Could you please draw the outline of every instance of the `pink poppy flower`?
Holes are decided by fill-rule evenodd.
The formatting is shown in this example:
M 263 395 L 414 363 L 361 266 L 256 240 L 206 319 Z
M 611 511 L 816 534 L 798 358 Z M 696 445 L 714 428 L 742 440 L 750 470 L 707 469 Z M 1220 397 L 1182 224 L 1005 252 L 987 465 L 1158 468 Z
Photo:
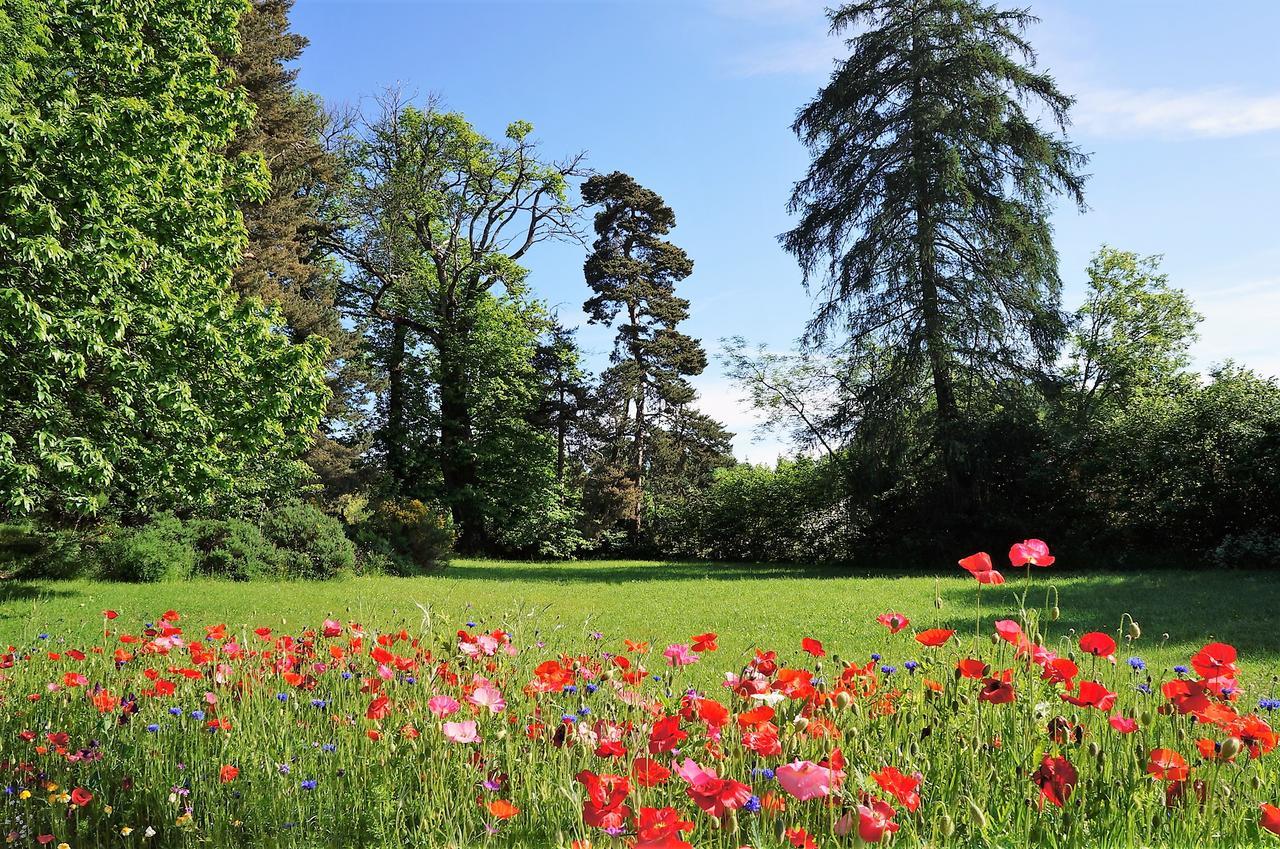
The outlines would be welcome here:
M 437 695 L 429 699 L 427 703 L 428 709 L 436 716 L 442 718 L 448 716 L 457 711 L 460 707 L 460 703 L 448 695 Z
M 793 762 L 779 767 L 775 772 L 778 781 L 785 791 L 799 800 L 803 801 L 828 795 L 841 784 L 845 777 L 845 772 L 822 767 L 810 760 Z
M 1050 554 L 1047 544 L 1040 539 L 1029 539 L 1015 544 L 1011 548 L 1009 554 L 1011 565 L 1018 567 L 1030 564 L 1041 567 L 1049 567 L 1055 562 L 1055 558 Z
M 442 731 L 444 735 L 450 742 L 464 744 L 478 742 L 480 738 L 477 730 L 477 723 L 473 720 L 467 720 L 456 722 L 447 722 L 442 725 Z
M 663 653 L 667 659 L 670 666 L 677 667 L 686 666 L 698 662 L 699 658 L 697 654 L 692 652 L 688 646 L 684 644 L 670 644 Z
M 505 708 L 506 704 L 501 692 L 488 682 L 476 688 L 468 698 L 469 703 L 482 708 L 487 708 L 490 712 L 495 714 L 500 712 Z

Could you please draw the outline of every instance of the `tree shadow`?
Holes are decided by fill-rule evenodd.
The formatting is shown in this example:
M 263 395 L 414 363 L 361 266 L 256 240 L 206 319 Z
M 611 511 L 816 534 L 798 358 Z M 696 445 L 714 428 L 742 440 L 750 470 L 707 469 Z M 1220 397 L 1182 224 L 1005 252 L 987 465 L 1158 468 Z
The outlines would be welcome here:
M 1280 580 L 1273 573 L 1261 571 L 1212 571 L 1168 570 L 1125 573 L 1069 572 L 1054 574 L 1036 571 L 1027 600 L 1028 608 L 1046 608 L 1046 590 L 1057 587 L 1060 618 L 1049 623 L 1053 635 L 1079 635 L 1091 631 L 1117 632 L 1126 613 L 1140 624 L 1142 638 L 1128 649 L 1122 645 L 1120 651 L 1140 656 L 1142 646 L 1162 642 L 1198 644 L 1216 640 L 1232 643 L 1247 660 L 1248 654 L 1280 655 L 1280 633 L 1276 629 L 1272 612 L 1280 607 Z M 983 631 L 990 634 L 993 621 L 1015 616 L 1024 585 L 1021 577 L 1007 574 L 1006 585 L 982 588 Z M 949 581 L 942 592 L 947 627 L 963 633 L 973 633 L 977 582 L 957 586 Z
M 730 581 L 795 578 L 820 579 L 841 579 L 921 575 L 919 571 L 848 565 L 826 565 L 771 563 L 726 563 L 703 561 L 575 561 L 564 562 L 456 560 L 447 567 L 442 576 L 453 579 L 502 582 L 563 583 L 599 583 L 616 584 L 657 581 Z
M 11 580 L 0 584 L 0 606 L 14 603 L 31 602 L 57 598 L 67 598 L 81 595 L 76 591 L 52 587 L 48 582 L 24 581 Z M 20 610 L 6 611 L 0 608 L 0 619 L 25 618 L 29 613 Z

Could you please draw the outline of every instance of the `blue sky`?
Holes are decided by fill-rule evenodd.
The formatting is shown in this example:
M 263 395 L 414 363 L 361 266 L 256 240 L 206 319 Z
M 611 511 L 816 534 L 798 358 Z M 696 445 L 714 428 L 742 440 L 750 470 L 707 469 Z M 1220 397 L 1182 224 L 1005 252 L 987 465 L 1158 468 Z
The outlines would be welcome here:
M 777 349 L 788 347 L 811 312 L 794 261 L 778 247 L 775 236 L 790 226 L 784 207 L 792 183 L 803 173 L 808 158 L 788 128 L 794 113 L 825 80 L 843 45 L 827 36 L 822 1 L 791 0 L 297 0 L 293 27 L 312 41 L 301 62 L 300 84 L 332 103 L 356 103 L 394 81 L 422 94 L 435 93 L 489 134 L 499 135 L 512 119 L 530 120 L 550 157 L 586 150 L 595 170 L 623 170 L 663 195 L 678 215 L 672 237 L 696 262 L 682 293 L 693 302 L 688 332 L 703 339 L 714 363 L 697 381 L 704 409 L 735 429 L 738 456 L 770 462 L 782 448 L 774 439 L 753 440 L 752 419 L 715 361 L 721 338 L 736 334 Z M 1102 244 L 1163 256 L 1171 282 L 1189 291 L 1205 317 L 1195 354 L 1201 367 L 1230 357 L 1270 374 L 1280 374 L 1280 240 L 1275 239 L 1280 183 L 1280 2 L 1239 0 L 1209 9 L 1199 0 L 1026 0 L 1043 21 L 1029 33 L 1041 62 L 1077 100 L 1072 138 L 1092 156 L 1085 214 L 1065 206 L 1054 217 L 1067 308 L 1078 304 L 1087 259 Z M 570 325 L 584 322 L 580 247 L 546 244 L 526 257 L 534 288 Z M 612 331 L 585 327 L 579 337 L 598 365 L 608 356 Z

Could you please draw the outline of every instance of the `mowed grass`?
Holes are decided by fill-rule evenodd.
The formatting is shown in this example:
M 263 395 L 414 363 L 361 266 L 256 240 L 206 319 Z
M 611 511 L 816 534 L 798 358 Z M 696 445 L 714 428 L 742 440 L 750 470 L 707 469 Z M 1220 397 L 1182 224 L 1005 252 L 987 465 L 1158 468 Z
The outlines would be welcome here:
M 598 633 L 615 645 L 623 638 L 652 641 L 658 648 L 710 630 L 721 635 L 716 664 L 704 664 L 705 685 L 760 647 L 794 652 L 803 636 L 818 638 L 834 655 L 861 660 L 874 650 L 895 661 L 906 661 L 917 645 L 900 637 L 892 641 L 874 617 L 890 610 L 908 615 L 914 628 L 951 627 L 968 639 L 975 633 L 974 603 L 979 586 L 968 577 L 932 575 L 929 568 L 890 574 L 799 567 L 660 562 L 593 561 L 563 564 L 461 559 L 437 576 L 414 578 L 362 577 L 326 582 L 238 583 L 210 579 L 140 586 L 88 580 L 0 584 L 0 644 L 29 645 L 41 634 L 70 643 L 87 641 L 102 629 L 101 610 L 114 608 L 131 622 L 177 608 L 188 627 L 225 622 L 231 630 L 313 626 L 328 616 L 382 630 L 402 627 L 439 634 L 475 623 L 482 628 L 509 626 L 527 635 L 534 632 L 552 648 L 581 646 Z M 1045 606 L 1048 588 L 1057 588 L 1060 619 L 1048 625 L 1058 651 L 1070 650 L 1079 634 L 1093 629 L 1116 633 L 1126 612 L 1142 625 L 1142 638 L 1120 652 L 1166 667 L 1180 663 L 1207 641 L 1220 640 L 1237 646 L 1250 679 L 1280 673 L 1280 643 L 1275 615 L 1280 606 L 1280 580 L 1269 572 L 1186 570 L 1128 573 L 1055 568 L 1034 570 L 1029 605 Z M 1006 585 L 982 588 L 983 635 L 991 634 L 990 622 L 1015 615 L 1024 576 L 1008 569 Z

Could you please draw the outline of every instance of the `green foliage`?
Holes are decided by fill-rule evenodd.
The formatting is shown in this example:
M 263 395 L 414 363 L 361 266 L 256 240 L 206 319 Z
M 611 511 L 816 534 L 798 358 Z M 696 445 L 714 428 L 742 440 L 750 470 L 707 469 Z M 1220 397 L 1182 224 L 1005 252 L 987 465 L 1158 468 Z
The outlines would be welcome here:
M 245 240 L 238 203 L 262 194 L 266 182 L 261 160 L 232 160 L 221 152 L 252 111 L 214 61 L 214 51 L 232 47 L 238 4 L 217 0 L 164 0 L 127 6 L 95 0 L 50 0 L 19 19 L 22 86 L 19 101 L 0 93 L 0 198 L 0 349 L 0 508 L 13 512 L 97 513 L 108 507 L 135 516 L 155 509 L 245 502 L 290 489 L 298 474 L 297 455 L 304 449 L 326 399 L 322 342 L 293 345 L 275 330 L 276 315 L 253 301 L 238 301 L 226 284 Z
M 188 524 L 187 532 L 199 555 L 197 574 L 241 580 L 288 577 L 285 567 L 286 557 L 265 535 L 259 526 L 243 519 L 233 518 L 225 520 L 196 520 Z
M 42 528 L 30 523 L 17 524 L 0 524 L 0 577 L 19 579 L 71 579 L 95 574 L 97 561 L 94 543 L 96 538 L 78 529 L 56 529 Z
M 262 521 L 262 531 L 265 537 L 279 549 L 283 573 L 290 578 L 325 579 L 352 570 L 356 563 L 356 551 L 353 543 L 346 535 L 340 521 L 311 504 L 300 502 L 290 502 L 271 510 Z
M 451 516 L 447 511 L 415 499 L 389 499 L 378 503 L 357 528 L 360 540 L 370 551 L 386 556 L 396 574 L 414 574 L 444 567 L 451 555 L 456 536 Z
M 104 543 L 100 553 L 103 577 L 114 580 L 148 583 L 186 579 L 194 574 L 198 558 L 197 553 L 182 522 L 171 516 L 161 517 L 142 527 L 122 529 Z

